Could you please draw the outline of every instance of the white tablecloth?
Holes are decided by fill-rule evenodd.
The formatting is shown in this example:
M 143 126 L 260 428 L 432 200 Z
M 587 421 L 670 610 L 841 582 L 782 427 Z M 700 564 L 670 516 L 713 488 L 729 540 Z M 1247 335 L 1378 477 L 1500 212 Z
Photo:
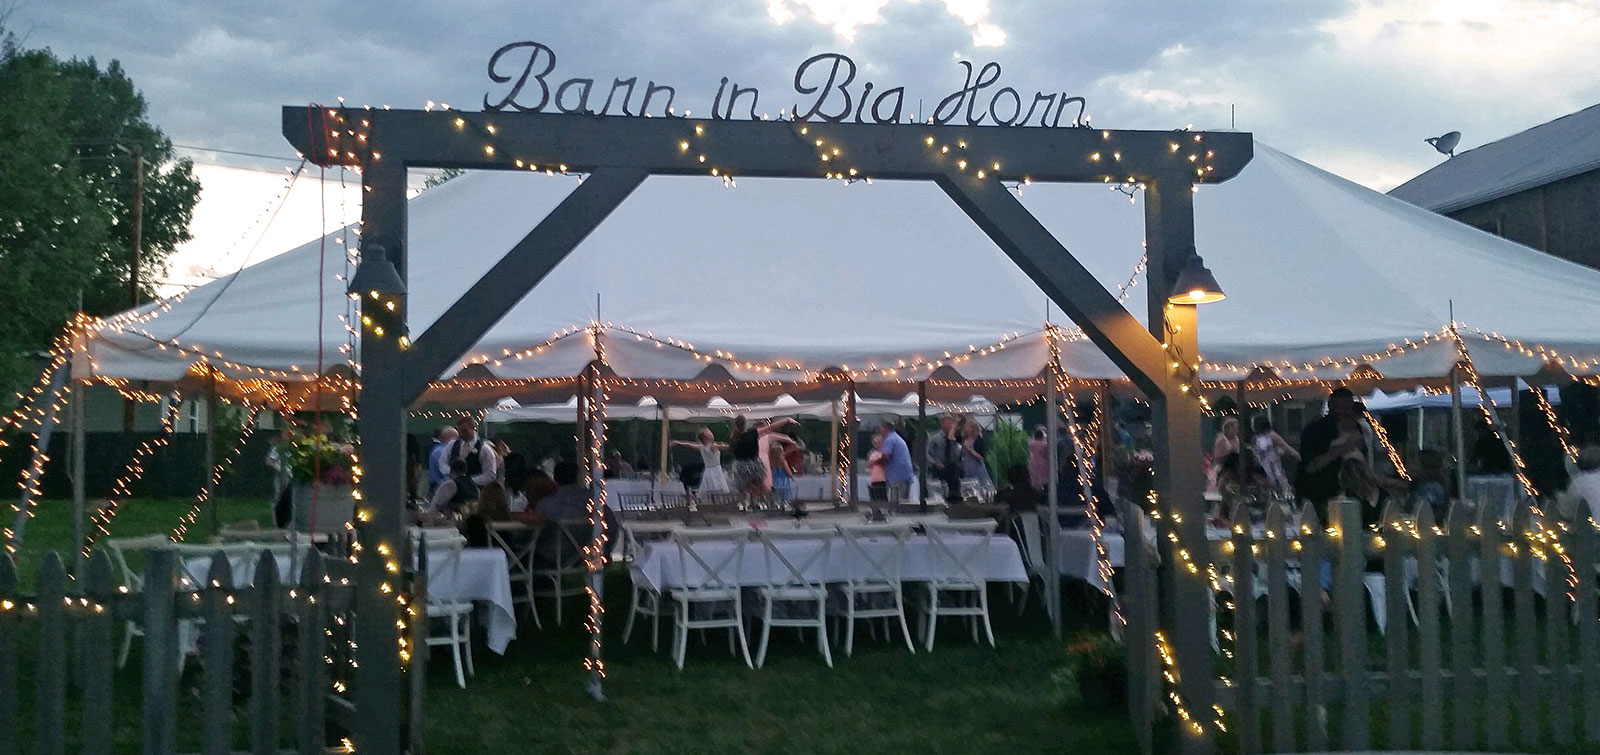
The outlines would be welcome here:
M 1091 531 L 1086 529 L 1065 529 L 1058 532 L 1056 539 L 1057 565 L 1058 572 L 1062 575 L 1085 581 L 1096 588 L 1104 590 L 1108 587 L 1099 573 L 1098 558 Z M 1108 560 L 1113 568 L 1122 568 L 1125 564 L 1124 538 L 1120 532 L 1104 532 L 1102 538 L 1108 551 Z
M 511 591 L 509 566 L 505 552 L 498 548 L 467 548 L 462 551 L 458 576 L 444 560 L 430 560 L 429 567 L 428 592 L 433 599 L 458 602 L 471 601 L 483 604 L 480 616 L 486 626 L 489 649 L 503 655 L 510 640 L 515 639 L 517 625 Z
M 675 543 L 658 541 L 642 544 L 631 571 L 635 580 L 660 592 L 684 585 L 679 547 Z M 762 544 L 755 541 L 734 541 L 698 543 L 695 549 L 709 564 L 716 565 L 731 549 L 742 548 L 737 580 L 740 586 L 766 585 L 768 577 L 767 564 Z M 925 536 L 917 535 L 907 539 L 901 576 L 907 582 L 926 581 L 935 576 L 954 576 L 959 573 L 957 565 Z M 987 554 L 977 556 L 973 564 L 988 581 L 1026 583 L 1028 578 L 1015 542 L 999 533 L 990 538 Z M 820 577 L 827 582 L 845 582 L 851 562 L 849 547 L 841 537 L 834 539 L 820 575 L 807 574 L 808 578 Z M 964 554 L 963 547 L 970 548 L 981 538 L 963 535 L 944 537 L 957 556 Z M 866 550 L 878 559 L 892 547 L 892 539 L 870 542 Z M 785 550 L 785 556 L 797 566 L 805 559 L 804 552 Z M 782 546 L 786 548 L 806 548 L 805 544 L 795 543 Z M 701 569 L 691 558 L 687 560 L 692 571 Z M 781 563 L 776 563 L 777 570 L 786 569 Z

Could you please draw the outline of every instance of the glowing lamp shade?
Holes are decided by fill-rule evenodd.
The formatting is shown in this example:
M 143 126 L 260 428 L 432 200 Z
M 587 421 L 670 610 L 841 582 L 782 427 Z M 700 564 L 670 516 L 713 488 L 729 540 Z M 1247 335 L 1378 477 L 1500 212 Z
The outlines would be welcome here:
M 349 282 L 348 291 L 353 294 L 364 295 L 375 293 L 381 296 L 402 296 L 406 294 L 406 288 L 400 277 L 394 264 L 389 260 L 385 249 L 380 246 L 372 246 L 362 250 L 361 260 L 355 273 Z
M 1205 266 L 1200 256 L 1192 255 L 1180 273 L 1169 300 L 1172 304 L 1200 304 L 1216 302 L 1225 299 L 1226 295 L 1222 290 L 1211 271 Z

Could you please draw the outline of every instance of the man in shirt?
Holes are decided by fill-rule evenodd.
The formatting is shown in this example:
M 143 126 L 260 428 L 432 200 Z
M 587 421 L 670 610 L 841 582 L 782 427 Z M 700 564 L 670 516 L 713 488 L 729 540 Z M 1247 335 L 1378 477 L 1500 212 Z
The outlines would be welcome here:
M 1342 459 L 1353 454 L 1359 454 L 1366 458 L 1367 451 L 1363 432 L 1348 432 L 1358 428 L 1355 397 L 1348 388 L 1338 387 L 1331 392 L 1327 401 L 1328 413 L 1307 425 L 1302 433 L 1300 445 L 1301 459 L 1296 485 L 1299 497 L 1312 501 L 1322 522 L 1327 523 L 1326 502 L 1340 492 L 1339 476 Z
M 448 445 L 448 450 L 439 468 L 442 473 L 448 475 L 450 460 L 459 459 L 467 465 L 468 476 L 480 487 L 498 479 L 498 458 L 493 446 L 478 436 L 476 422 L 470 418 L 464 418 L 455 425 L 459 436 Z
M 962 453 L 961 442 L 954 434 L 958 419 L 952 414 L 946 413 L 939 417 L 940 431 L 932 434 L 927 443 L 927 460 L 931 477 L 944 482 L 947 491 L 946 500 L 954 501 L 960 498 L 960 458 Z
M 561 564 L 569 564 L 582 557 L 575 545 L 591 542 L 592 526 L 588 520 L 588 505 L 590 490 L 579 482 L 577 464 L 562 460 L 555 465 L 553 477 L 557 487 L 556 492 L 542 499 L 534 506 L 535 520 L 544 522 L 535 551 L 535 564 L 545 568 L 556 566 L 559 551 Z M 606 523 L 611 544 L 615 544 L 621 537 L 620 524 L 608 505 L 601 512 Z
M 914 475 L 909 449 L 904 439 L 898 434 L 894 417 L 884 416 L 880 423 L 883 435 L 881 451 L 884 476 L 890 502 L 898 502 L 908 500 L 910 492 L 910 484 Z
M 427 456 L 428 494 L 430 498 L 449 477 L 448 462 L 444 459 L 448 448 L 458 436 L 458 431 L 453 427 L 446 426 L 437 430 L 434 439 Z

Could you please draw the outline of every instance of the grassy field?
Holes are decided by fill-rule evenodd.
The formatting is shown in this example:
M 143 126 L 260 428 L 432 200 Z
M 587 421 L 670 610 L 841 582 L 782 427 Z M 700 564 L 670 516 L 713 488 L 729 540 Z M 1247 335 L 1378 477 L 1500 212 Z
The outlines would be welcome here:
M 477 674 L 463 691 L 456 687 L 447 652 L 432 655 L 429 671 L 426 740 L 432 753 L 824 753 L 1115 752 L 1137 749 L 1123 713 L 1093 713 L 1051 678 L 1066 662 L 1064 643 L 1052 639 L 1036 599 L 1022 618 L 996 591 L 992 605 L 999 648 L 978 647 L 951 622 L 933 653 L 909 654 L 904 647 L 858 636 L 854 658 L 836 653 L 834 669 L 826 668 L 811 641 L 799 641 L 792 632 L 775 633 L 765 668 L 753 671 L 728 654 L 722 634 L 712 634 L 707 645 L 691 641 L 686 668 L 678 672 L 665 652 L 651 652 L 647 634 L 636 629 L 631 645 L 619 641 L 627 606 L 627 574 L 618 566 L 607 578 L 607 700 L 598 704 L 584 694 L 581 662 L 587 643 L 572 599 L 565 627 L 537 630 L 527 621 L 504 657 L 477 646 Z M 71 517 L 69 505 L 47 500 L 30 526 L 20 561 L 27 582 L 47 548 L 70 553 Z M 189 502 L 134 501 L 126 504 L 111 528 L 115 537 L 168 532 Z M 118 676 L 114 706 L 121 751 L 137 751 L 139 662 L 136 656 Z M 1070 589 L 1067 610 L 1071 624 L 1103 626 L 1104 611 Z M 267 516 L 261 501 L 222 501 L 220 520 L 226 522 Z M 29 668 L 21 681 L 21 741 L 28 742 Z M 31 638 L 24 632 L 22 654 L 26 659 Z M 197 672 L 191 667 L 185 684 L 192 687 Z

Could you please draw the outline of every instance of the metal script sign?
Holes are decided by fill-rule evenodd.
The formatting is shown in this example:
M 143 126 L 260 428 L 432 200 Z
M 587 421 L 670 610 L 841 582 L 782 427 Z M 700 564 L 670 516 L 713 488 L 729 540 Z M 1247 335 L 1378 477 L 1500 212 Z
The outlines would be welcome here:
M 511 42 L 492 53 L 486 70 L 491 81 L 505 88 L 484 94 L 483 107 L 486 111 L 554 112 L 641 117 L 687 117 L 674 106 L 678 88 L 649 79 L 641 86 L 638 77 L 615 78 L 601 95 L 595 78 L 555 78 L 557 56 L 553 49 L 536 41 Z M 976 67 L 970 61 L 958 61 L 965 73 L 961 86 L 940 100 L 927 121 L 936 124 L 1057 127 L 1088 127 L 1085 98 L 1065 93 L 1036 91 L 1027 97 L 1011 86 L 998 86 L 1002 67 L 993 61 Z M 888 124 L 905 122 L 905 87 L 878 88 L 874 82 L 857 80 L 858 68 L 849 57 L 835 53 L 823 53 L 804 60 L 795 71 L 793 87 L 798 99 L 779 112 L 799 120 Z M 711 119 L 760 119 L 761 91 L 722 77 L 712 98 Z

